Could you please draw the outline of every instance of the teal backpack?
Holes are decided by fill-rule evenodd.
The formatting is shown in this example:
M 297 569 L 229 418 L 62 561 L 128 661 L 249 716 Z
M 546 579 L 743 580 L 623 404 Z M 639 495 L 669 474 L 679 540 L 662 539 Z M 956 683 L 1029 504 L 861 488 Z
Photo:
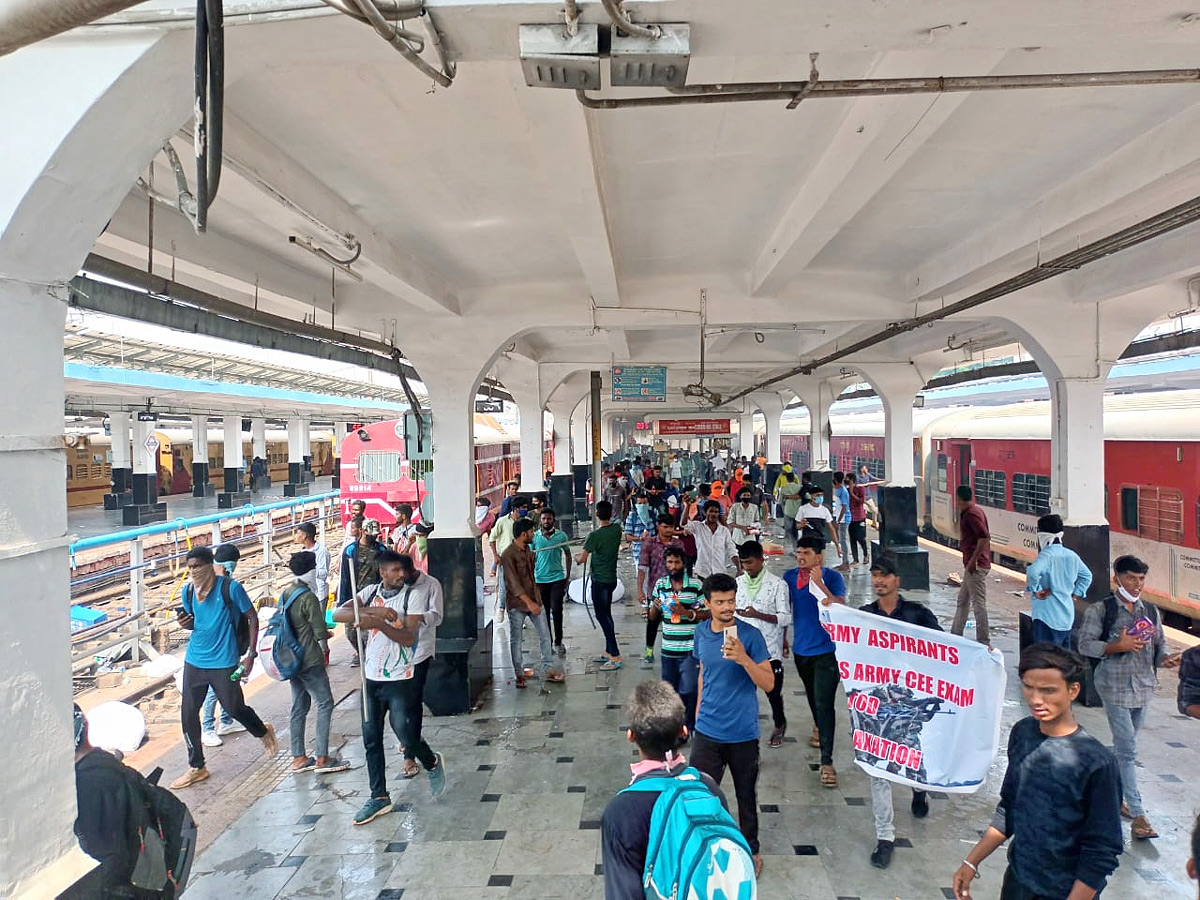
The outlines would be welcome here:
M 258 649 L 259 658 L 268 675 L 275 680 L 285 681 L 294 677 L 301 671 L 304 649 L 297 636 L 288 615 L 288 611 L 297 598 L 309 590 L 305 586 L 297 586 L 281 597 L 280 605 L 259 636 Z
M 644 777 L 625 788 L 624 792 L 661 792 L 653 808 L 643 881 L 647 897 L 662 900 L 757 900 L 757 891 L 753 856 L 746 840 L 719 798 L 704 783 L 695 767 L 688 767 L 677 773 Z

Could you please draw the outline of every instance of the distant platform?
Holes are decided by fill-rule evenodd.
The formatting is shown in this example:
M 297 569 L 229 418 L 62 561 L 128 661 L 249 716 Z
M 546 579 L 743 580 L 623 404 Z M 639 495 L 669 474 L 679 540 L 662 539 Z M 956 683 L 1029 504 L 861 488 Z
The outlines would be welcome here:
M 68 509 L 68 532 L 76 539 L 129 530 L 122 522 L 122 512 L 118 510 L 107 511 L 100 506 Z M 217 495 L 201 498 L 181 494 L 158 498 L 167 505 L 167 521 L 195 518 L 218 512 Z M 255 505 L 285 500 L 284 483 L 280 482 L 251 495 L 251 502 Z M 310 485 L 310 492 L 313 496 L 332 491 L 332 476 L 317 477 Z

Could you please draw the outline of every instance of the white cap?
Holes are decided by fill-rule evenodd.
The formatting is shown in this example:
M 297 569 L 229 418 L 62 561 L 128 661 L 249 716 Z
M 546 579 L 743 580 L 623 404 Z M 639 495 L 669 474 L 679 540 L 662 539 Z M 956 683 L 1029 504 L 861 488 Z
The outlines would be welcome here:
M 673 495 L 668 497 L 667 504 L 670 507 L 676 507 L 680 504 L 678 498 Z

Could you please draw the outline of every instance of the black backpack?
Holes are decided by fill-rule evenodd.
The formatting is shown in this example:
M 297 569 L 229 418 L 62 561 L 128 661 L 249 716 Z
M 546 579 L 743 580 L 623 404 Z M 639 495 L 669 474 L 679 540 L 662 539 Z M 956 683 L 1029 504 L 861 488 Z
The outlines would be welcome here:
M 1118 601 L 1115 595 L 1111 594 L 1103 599 L 1104 607 L 1100 640 L 1108 644 L 1113 638 L 1112 634 L 1118 614 Z M 1156 608 L 1149 603 L 1145 604 L 1146 616 L 1157 628 L 1158 624 L 1158 616 Z
M 135 863 L 130 879 L 136 896 L 174 900 L 186 887 L 195 852 L 197 831 L 196 823 L 186 805 L 168 790 L 158 785 L 163 769 L 157 768 L 146 778 L 130 767 L 122 765 L 130 803 L 130 813 L 135 830 L 132 857 Z
M 234 631 L 237 650 L 239 658 L 244 657 L 249 650 L 250 640 L 249 623 L 244 614 L 237 610 L 232 600 L 230 584 L 232 580 L 231 575 L 219 576 L 221 588 L 221 596 L 230 624 Z M 190 615 L 194 615 L 191 605 L 191 598 L 194 592 L 191 584 L 185 584 L 183 591 L 182 600 L 185 611 Z

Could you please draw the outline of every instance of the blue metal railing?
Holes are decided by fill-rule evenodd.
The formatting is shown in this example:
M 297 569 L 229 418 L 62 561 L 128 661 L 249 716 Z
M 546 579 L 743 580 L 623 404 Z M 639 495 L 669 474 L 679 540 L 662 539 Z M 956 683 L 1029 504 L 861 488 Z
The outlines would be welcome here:
M 162 534 L 230 519 L 242 518 L 280 509 L 293 508 L 315 502 L 339 498 L 339 492 L 335 491 L 255 506 L 248 504 L 240 508 L 189 519 L 178 518 L 171 522 L 158 523 L 127 530 L 85 538 L 71 544 L 69 550 L 72 556 L 80 551 L 131 541 L 141 537 Z

